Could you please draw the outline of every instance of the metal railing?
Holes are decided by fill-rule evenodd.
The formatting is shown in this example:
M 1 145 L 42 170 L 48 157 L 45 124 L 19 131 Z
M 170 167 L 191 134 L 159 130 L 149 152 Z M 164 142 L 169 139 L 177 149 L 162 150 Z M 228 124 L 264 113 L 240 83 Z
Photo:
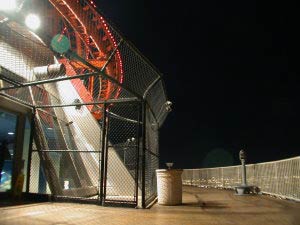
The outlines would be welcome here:
M 292 158 L 281 160 L 247 165 L 247 180 L 249 185 L 257 186 L 262 193 L 273 195 L 278 197 L 300 201 L 300 156 Z M 227 167 L 210 168 L 194 169 L 185 169 L 182 176 L 183 184 L 186 185 L 190 185 L 202 187 L 207 187 L 233 189 L 236 186 L 240 185 L 242 177 L 241 172 L 241 166 L 231 166 Z

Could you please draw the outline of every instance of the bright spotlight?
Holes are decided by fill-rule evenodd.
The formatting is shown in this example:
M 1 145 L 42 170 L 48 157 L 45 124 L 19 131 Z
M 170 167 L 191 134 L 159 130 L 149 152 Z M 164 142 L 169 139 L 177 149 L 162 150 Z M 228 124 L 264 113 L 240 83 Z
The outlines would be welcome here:
M 25 20 L 25 24 L 28 25 L 26 26 L 33 30 L 35 30 L 39 28 L 40 26 L 40 20 L 38 16 L 33 14 L 29 14 L 26 18 Z
M 16 0 L 1 0 L 0 5 L 0 10 L 5 11 L 11 11 L 15 10 L 17 5 L 16 4 Z

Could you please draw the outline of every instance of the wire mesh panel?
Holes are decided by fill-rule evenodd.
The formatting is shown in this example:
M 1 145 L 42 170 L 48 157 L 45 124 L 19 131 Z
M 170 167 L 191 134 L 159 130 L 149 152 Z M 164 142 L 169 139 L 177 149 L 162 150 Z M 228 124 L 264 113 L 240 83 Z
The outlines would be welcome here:
M 162 80 L 160 78 L 148 91 L 146 94 L 147 98 L 146 96 L 147 101 L 149 104 L 153 115 L 156 119 L 156 123 L 160 126 L 163 124 L 170 110 L 170 109 L 167 104 L 168 103 L 166 95 L 161 95 L 162 92 L 164 92 L 164 85 Z
M 46 194 L 50 191 L 56 198 L 79 198 L 98 199 L 99 192 L 101 151 L 99 147 L 100 143 L 100 130 L 95 130 L 89 135 L 89 139 L 79 131 L 80 124 L 74 116 L 73 121 L 67 121 L 65 117 L 60 119 L 45 111 L 37 110 L 35 126 L 40 132 L 35 134 L 35 145 L 39 147 L 32 152 L 31 173 L 31 180 L 30 191 Z M 64 116 L 63 112 L 66 108 L 55 109 L 57 115 Z M 75 140 L 79 138 L 82 140 Z M 81 123 L 83 122 L 81 117 Z
M 118 104 L 109 105 L 107 109 L 107 143 L 106 152 L 105 175 L 105 197 L 104 201 L 106 205 L 110 202 L 137 204 L 138 184 L 137 182 L 138 178 L 139 143 L 140 139 L 139 135 L 140 125 L 140 104 L 134 103 L 122 103 L 124 104 L 116 103 Z
M 45 66 L 49 64 L 53 64 L 53 55 L 49 49 L 42 42 L 37 36 L 27 30 L 22 26 L 17 23 L 10 21 L 6 23 L 0 25 L 0 48 L 2 53 L 0 57 L 0 64 L 5 70 L 3 76 L 10 80 L 23 84 L 23 83 L 28 82 L 34 81 L 43 78 L 36 75 L 38 74 L 34 72 L 34 68 L 41 66 Z
M 254 184 L 261 188 L 262 191 L 271 194 L 277 195 L 283 197 L 299 200 L 300 198 L 300 172 L 299 168 L 300 164 L 300 157 L 294 158 L 272 162 L 264 163 L 260 163 L 255 165 L 255 180 Z
M 49 185 L 45 176 L 44 170 L 42 165 L 40 159 L 38 152 L 37 153 L 36 150 L 32 152 L 31 159 L 30 176 L 29 193 L 44 194 L 51 194 L 51 192 L 49 186 Z
M 246 165 L 247 177 L 247 181 L 248 185 L 253 185 L 258 187 L 261 191 L 265 193 L 299 201 L 300 199 L 300 157 L 296 157 L 294 158 L 271 162 Z M 242 181 L 241 172 L 241 166 L 233 166 L 229 167 L 212 168 L 194 169 L 187 169 L 183 171 L 183 177 L 182 175 L 183 184 L 210 187 L 220 187 L 233 189 L 235 187 L 241 185 Z
M 150 109 L 150 107 L 146 107 L 145 123 L 145 168 L 144 172 L 145 180 L 145 204 L 148 205 L 157 195 L 157 182 L 156 171 L 159 167 L 159 144 L 158 146 L 159 137 L 158 128 L 159 130 L 158 124 Z
M 89 159 L 91 155 L 97 160 L 99 160 L 99 153 L 95 152 L 64 151 L 40 151 L 38 152 L 34 151 L 32 155 L 31 174 L 30 193 L 51 194 L 58 199 L 64 198 L 67 199 L 73 198 L 74 199 L 86 198 L 98 200 L 98 180 L 91 179 L 92 176 L 83 168 L 89 163 Z M 48 178 L 49 175 L 45 174 L 44 164 L 39 160 L 40 156 L 45 157 L 47 154 L 47 163 L 51 165 L 54 174 L 58 181 L 58 186 L 54 186 L 52 184 L 54 177 Z M 95 169 L 93 176 L 95 177 L 99 177 L 99 171 Z
M 156 171 L 159 167 L 159 160 L 158 156 L 149 151 L 146 151 L 145 159 L 145 205 L 149 205 L 154 199 L 157 195 L 157 180 Z

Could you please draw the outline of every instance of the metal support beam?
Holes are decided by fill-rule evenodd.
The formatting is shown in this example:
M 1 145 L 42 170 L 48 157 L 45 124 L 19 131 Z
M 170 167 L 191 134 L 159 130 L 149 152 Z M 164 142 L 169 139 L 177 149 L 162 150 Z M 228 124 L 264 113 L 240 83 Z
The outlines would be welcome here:
M 87 77 L 99 75 L 99 73 L 97 72 L 93 72 L 91 73 L 81 74 L 73 76 L 67 76 L 55 78 L 44 80 L 43 80 L 21 84 L 21 86 L 13 86 L 2 88 L 1 87 L 0 91 L 5 90 L 20 88 L 25 87 L 39 85 L 50 83 L 58 82 L 67 80 L 80 79 L 87 78 Z
M 80 153 L 99 153 L 102 151 L 97 151 L 81 150 L 35 150 L 32 152 L 65 152 Z
M 139 121 L 135 120 L 124 117 L 121 116 L 111 112 L 107 112 L 111 117 L 124 121 L 132 123 L 140 123 L 143 124 Z
M 94 102 L 82 103 L 63 104 L 61 105 L 50 105 L 36 106 L 36 108 L 47 108 L 64 107 L 70 107 L 74 106 L 74 107 L 78 106 L 89 105 L 96 105 L 103 104 L 108 103 L 106 104 L 117 103 L 125 103 L 132 102 L 136 102 L 140 101 L 136 98 L 125 98 L 123 99 L 113 99 L 101 101 Z

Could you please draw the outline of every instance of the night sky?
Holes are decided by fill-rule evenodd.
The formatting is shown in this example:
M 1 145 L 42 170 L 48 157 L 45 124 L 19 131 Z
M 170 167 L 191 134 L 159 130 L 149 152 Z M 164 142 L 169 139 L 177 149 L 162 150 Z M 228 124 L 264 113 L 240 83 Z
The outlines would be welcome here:
M 248 162 L 253 163 L 280 159 L 300 155 L 300 126 L 299 87 L 300 83 L 299 70 L 300 39 L 299 30 L 300 15 L 296 6 L 284 1 L 267 4 L 262 1 L 226 1 L 222 0 L 198 1 L 190 1 L 146 0 L 97 0 L 98 5 L 104 13 L 139 50 L 163 73 L 169 99 L 173 102 L 173 109 L 160 131 L 160 158 L 161 168 L 168 161 L 173 161 L 176 168 L 190 168 L 234 165 L 239 163 L 238 156 L 239 149 L 245 149 L 248 154 Z

